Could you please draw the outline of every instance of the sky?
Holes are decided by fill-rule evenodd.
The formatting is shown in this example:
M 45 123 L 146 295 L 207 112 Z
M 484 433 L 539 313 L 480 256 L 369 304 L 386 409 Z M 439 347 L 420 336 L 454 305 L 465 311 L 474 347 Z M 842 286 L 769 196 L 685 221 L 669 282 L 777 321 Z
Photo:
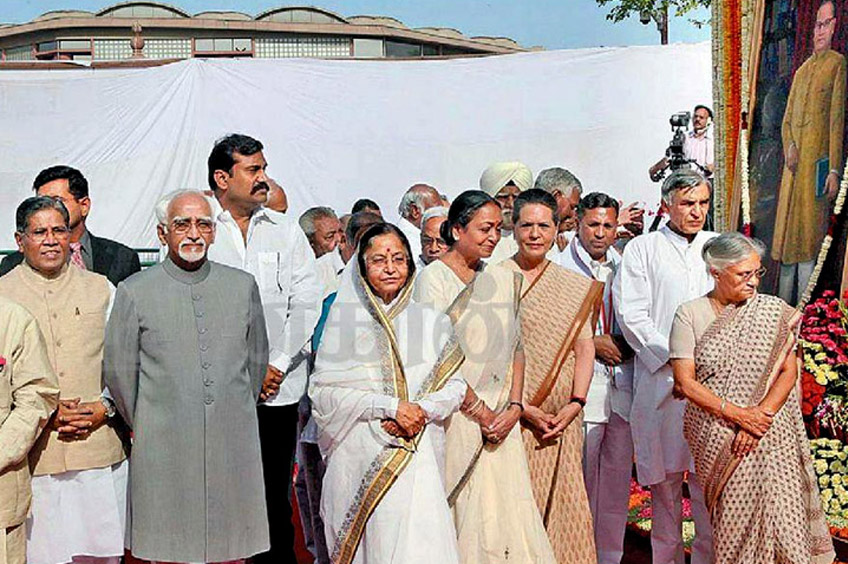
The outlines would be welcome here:
M 659 44 L 659 35 L 654 24 L 642 25 L 635 15 L 617 25 L 605 19 L 608 7 L 599 7 L 594 0 L 308 0 L 304 2 L 279 0 L 169 0 L 165 2 L 192 13 L 208 10 L 235 10 L 253 15 L 280 6 L 310 4 L 345 16 L 364 15 L 381 15 L 394 17 L 410 27 L 452 27 L 470 36 L 482 35 L 510 37 L 526 47 L 539 46 L 550 49 Z M 120 0 L 0 0 L 0 23 L 23 23 L 49 10 L 76 9 L 97 11 Z M 709 24 L 699 29 L 687 20 L 691 18 L 708 22 L 708 10 L 700 10 L 679 18 L 671 18 L 669 36 L 672 43 L 706 41 L 710 39 Z

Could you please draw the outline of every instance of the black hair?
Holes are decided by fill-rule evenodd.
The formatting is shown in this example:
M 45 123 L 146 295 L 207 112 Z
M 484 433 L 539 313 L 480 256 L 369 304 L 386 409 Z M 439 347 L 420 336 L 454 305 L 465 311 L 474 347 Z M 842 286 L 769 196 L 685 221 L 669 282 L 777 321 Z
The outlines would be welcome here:
M 598 192 L 593 192 L 581 198 L 576 210 L 578 218 L 582 218 L 588 210 L 600 208 L 613 208 L 617 216 L 618 216 L 620 206 L 618 201 L 614 198 L 604 193 Z
M 68 188 L 70 192 L 76 200 L 80 200 L 89 196 L 89 187 L 87 181 L 80 171 L 72 167 L 65 165 L 55 165 L 42 170 L 37 175 L 33 183 L 33 190 L 37 193 L 38 189 L 50 182 L 60 179 L 64 179 L 68 181 Z
M 693 113 L 700 109 L 706 110 L 710 119 L 713 119 L 713 113 L 711 109 L 705 105 L 701 104 L 699 104 L 694 107 Z
M 352 214 L 345 229 L 345 237 L 348 244 L 355 247 L 358 242 L 357 235 L 361 235 L 361 231 L 368 227 L 377 223 L 382 223 L 383 219 L 378 215 L 372 212 L 366 211 L 361 211 Z
M 440 228 L 440 234 L 442 238 L 449 246 L 453 246 L 456 242 L 452 232 L 454 227 L 466 227 L 479 209 L 486 205 L 491 203 L 499 206 L 495 200 L 485 192 L 478 190 L 468 190 L 463 192 L 454 200 L 449 209 L 447 220 L 443 222 Z
M 560 220 L 558 212 L 558 208 L 556 200 L 550 193 L 541 189 L 532 188 L 523 192 L 514 200 L 512 215 L 513 222 L 517 224 L 521 209 L 528 204 L 540 204 L 552 210 L 554 226 L 558 225 Z
M 381 222 L 372 225 L 365 229 L 360 238 L 357 253 L 357 260 L 360 271 L 367 281 L 366 273 L 365 254 L 372 240 L 379 236 L 391 234 L 398 236 L 406 250 L 408 271 L 407 284 L 413 280 L 415 272 L 415 257 L 412 256 L 411 248 L 408 240 L 404 233 L 397 227 L 391 223 Z
M 44 196 L 33 196 L 25 199 L 18 207 L 16 211 L 16 231 L 19 233 L 24 233 L 28 226 L 31 216 L 40 211 L 47 209 L 52 209 L 60 212 L 67 227 L 69 224 L 69 213 L 66 207 L 60 200 Z
M 356 201 L 353 205 L 351 213 L 354 214 L 362 211 L 373 210 L 381 210 L 377 203 L 370 199 L 365 198 L 361 198 Z
M 208 183 L 213 192 L 218 190 L 214 177 L 215 171 L 222 170 L 230 174 L 235 162 L 233 155 L 237 153 L 245 156 L 249 156 L 257 153 L 263 150 L 263 144 L 259 141 L 249 136 L 241 134 L 230 134 L 216 141 L 207 161 L 208 173 Z

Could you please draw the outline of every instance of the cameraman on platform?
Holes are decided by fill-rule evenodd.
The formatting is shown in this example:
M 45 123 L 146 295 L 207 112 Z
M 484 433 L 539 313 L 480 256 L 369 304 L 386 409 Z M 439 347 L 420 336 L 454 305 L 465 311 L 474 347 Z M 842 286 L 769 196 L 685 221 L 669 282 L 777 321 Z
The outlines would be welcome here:
M 693 129 L 689 131 L 684 142 L 683 151 L 685 158 L 694 162 L 702 168 L 701 172 L 709 179 L 715 170 L 714 159 L 714 142 L 711 125 L 713 115 L 711 109 L 704 105 L 696 105 L 693 112 L 692 123 Z M 660 172 L 670 165 L 666 156 L 649 169 L 649 174 L 652 179 Z

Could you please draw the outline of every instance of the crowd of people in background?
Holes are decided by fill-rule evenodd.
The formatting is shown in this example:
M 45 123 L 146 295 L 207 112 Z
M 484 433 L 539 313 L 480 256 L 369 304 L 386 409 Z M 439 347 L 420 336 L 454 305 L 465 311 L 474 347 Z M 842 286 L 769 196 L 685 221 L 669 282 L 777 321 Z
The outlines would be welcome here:
M 300 521 L 308 549 L 317 563 L 438 563 L 619 564 L 623 556 L 632 466 L 653 495 L 652 562 L 684 564 L 682 499 L 687 488 L 696 528 L 691 563 L 831 563 L 834 552 L 819 505 L 796 390 L 795 312 L 778 298 L 759 294 L 763 244 L 739 234 L 703 231 L 711 200 L 710 184 L 696 169 L 674 169 L 661 185 L 665 226 L 646 233 L 643 208 L 585 188 L 565 167 L 548 168 L 535 176 L 522 162 L 496 162 L 482 172 L 478 189 L 463 191 L 451 201 L 435 187 L 419 182 L 400 194 L 397 225 L 386 222 L 376 202 L 360 198 L 345 215 L 329 206 L 313 207 L 293 221 L 284 189 L 268 177 L 262 142 L 234 133 L 216 142 L 208 158 L 208 189 L 171 192 L 155 206 L 162 261 L 143 270 L 134 251 L 86 230 L 92 204 L 85 176 L 70 166 L 53 166 L 37 174 L 32 195 L 16 208 L 15 239 L 20 250 L 0 262 L 0 564 L 119 563 L 124 556 L 155 563 L 296 562 L 294 521 Z

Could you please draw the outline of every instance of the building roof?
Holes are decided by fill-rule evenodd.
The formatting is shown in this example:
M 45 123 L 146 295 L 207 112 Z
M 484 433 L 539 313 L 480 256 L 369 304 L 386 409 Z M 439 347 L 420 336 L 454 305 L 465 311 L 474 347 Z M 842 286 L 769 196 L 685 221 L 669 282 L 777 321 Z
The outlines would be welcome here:
M 254 16 L 236 11 L 203 11 L 192 15 L 177 7 L 165 3 L 148 1 L 128 1 L 112 5 L 95 12 L 79 10 L 58 10 L 45 13 L 28 22 L 19 24 L 0 24 L 0 40 L 29 32 L 57 30 L 67 28 L 100 27 L 112 28 L 129 27 L 128 19 L 141 23 L 144 28 L 161 27 L 222 28 L 301 32 L 314 25 L 318 32 L 392 38 L 403 40 L 433 41 L 478 50 L 482 53 L 505 53 L 525 51 L 518 43 L 508 38 L 469 37 L 454 29 L 437 27 L 410 28 L 393 17 L 364 15 L 346 17 L 312 6 L 287 6 L 266 10 Z

